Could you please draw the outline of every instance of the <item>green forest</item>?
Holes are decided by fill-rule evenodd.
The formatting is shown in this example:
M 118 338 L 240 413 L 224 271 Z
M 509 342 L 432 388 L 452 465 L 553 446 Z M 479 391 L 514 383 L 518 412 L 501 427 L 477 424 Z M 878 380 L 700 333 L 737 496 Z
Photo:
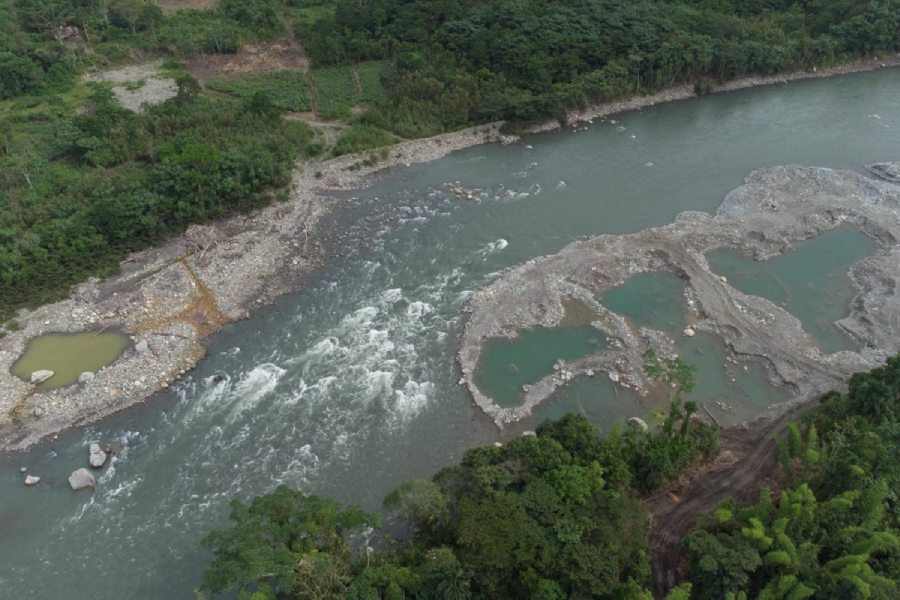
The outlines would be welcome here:
M 223 0 L 211 9 L 164 11 L 146 0 L 0 0 L 0 331 L 15 328 L 14 311 L 65 297 L 71 285 L 93 275 L 108 275 L 128 252 L 146 247 L 184 230 L 191 223 L 208 221 L 268 203 L 284 189 L 296 160 L 383 148 L 398 139 L 420 137 L 499 119 L 517 123 L 564 116 L 566 109 L 641 94 L 686 82 L 702 93 L 715 83 L 739 77 L 826 66 L 900 49 L 900 3 L 896 0 L 571 0 L 546 2 L 534 0 Z M 218 77 L 199 83 L 183 68 L 185 59 L 232 55 L 248 44 L 263 44 L 288 39 L 305 49 L 312 67 L 305 73 L 285 71 Z M 162 74 L 178 81 L 178 96 L 135 113 L 119 108 L 110 92 L 111 84 L 84 80 L 85 72 L 164 58 Z M 313 110 L 319 118 L 350 125 L 332 140 L 301 120 L 284 118 L 284 112 Z M 368 155 L 370 165 L 384 150 Z
M 717 451 L 717 430 L 691 419 L 690 407 L 680 408 L 677 397 L 669 416 L 658 429 L 645 432 L 615 429 L 604 435 L 581 416 L 572 414 L 504 445 L 470 449 L 458 465 L 439 471 L 431 481 L 411 480 L 386 496 L 383 517 L 283 486 L 248 503 L 232 501 L 232 528 L 211 532 L 204 542 L 214 557 L 204 575 L 200 595 L 234 594 L 252 600 L 286 599 L 447 600 L 484 599 L 650 599 L 650 549 L 645 542 L 649 516 L 640 502 L 683 470 L 710 459 Z M 779 461 L 771 465 L 781 490 L 761 489 L 758 503 L 746 507 L 727 500 L 683 542 L 690 556 L 681 583 L 667 594 L 667 600 L 816 599 L 894 599 L 900 594 L 900 355 L 883 367 L 851 377 L 848 394 L 832 393 L 778 440 Z

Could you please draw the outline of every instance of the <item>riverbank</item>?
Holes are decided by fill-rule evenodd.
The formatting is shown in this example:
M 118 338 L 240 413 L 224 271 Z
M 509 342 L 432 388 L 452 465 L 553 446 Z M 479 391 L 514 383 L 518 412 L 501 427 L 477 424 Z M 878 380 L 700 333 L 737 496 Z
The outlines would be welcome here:
M 155 391 L 170 385 L 204 355 L 204 339 L 224 324 L 245 317 L 282 294 L 300 289 L 306 276 L 329 258 L 320 219 L 341 203 L 324 192 L 368 185 L 373 174 L 388 167 L 432 161 L 456 150 L 487 142 L 516 140 L 499 134 L 499 124 L 491 124 L 422 140 L 407 141 L 392 147 L 388 159 L 368 165 L 365 156 L 351 156 L 305 165 L 295 175 L 288 202 L 272 206 L 250 216 L 234 217 L 210 227 L 196 227 L 162 247 L 137 254 L 124 261 L 122 274 L 103 282 L 89 282 L 75 288 L 69 299 L 18 316 L 21 329 L 0 340 L 0 415 L 0 440 L 5 448 L 23 448 L 44 436 L 70 426 L 86 424 L 149 397 Z M 121 329 L 132 337 L 132 345 L 115 364 L 101 371 L 91 383 L 53 391 L 35 393 L 28 384 L 10 376 L 7 370 L 33 336 L 50 331 L 99 330 L 103 328 Z M 139 341 L 147 341 L 147 350 L 141 354 L 135 347 Z

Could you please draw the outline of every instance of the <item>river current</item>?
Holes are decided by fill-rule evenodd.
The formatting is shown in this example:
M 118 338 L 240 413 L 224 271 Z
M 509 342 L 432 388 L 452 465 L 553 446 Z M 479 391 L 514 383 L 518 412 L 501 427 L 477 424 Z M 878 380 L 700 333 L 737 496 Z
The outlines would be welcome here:
M 230 326 L 209 340 L 209 355 L 178 388 L 88 428 L 77 428 L 26 452 L 0 457 L 0 597 L 24 599 L 191 599 L 209 556 L 199 542 L 211 528 L 226 526 L 230 499 L 248 499 L 282 483 L 377 510 L 385 494 L 409 477 L 430 477 L 437 469 L 456 462 L 467 447 L 502 440 L 492 423 L 478 412 L 461 386 L 454 357 L 461 326 L 461 310 L 468 294 L 492 281 L 501 270 L 593 234 L 630 232 L 666 223 L 683 210 L 713 211 L 751 170 L 780 163 L 858 169 L 868 162 L 900 159 L 900 68 L 754 89 L 657 106 L 589 125 L 585 131 L 537 134 L 511 146 L 487 145 L 467 149 L 430 164 L 395 170 L 346 201 L 333 225 L 348 232 L 346 256 L 318 273 L 306 288 L 247 320 Z M 88 441 L 122 442 L 124 449 L 100 475 L 96 494 L 73 494 L 65 477 L 86 462 Z M 53 486 L 23 487 L 20 465 Z M 457 181 L 481 201 L 458 200 L 450 189 Z

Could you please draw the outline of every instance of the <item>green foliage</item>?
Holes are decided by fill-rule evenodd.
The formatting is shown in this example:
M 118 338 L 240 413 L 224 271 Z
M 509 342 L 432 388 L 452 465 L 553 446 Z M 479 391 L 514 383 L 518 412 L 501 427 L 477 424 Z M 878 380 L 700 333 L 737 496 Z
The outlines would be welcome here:
M 614 433 L 605 437 L 582 416 L 569 415 L 559 421 L 541 425 L 535 437 L 522 437 L 502 445 L 470 449 L 459 464 L 439 472 L 432 482 L 413 479 L 386 496 L 384 508 L 407 524 L 410 535 L 400 548 L 388 545 L 378 532 L 369 532 L 364 542 L 357 531 L 359 545 L 372 543 L 378 550 L 354 554 L 335 524 L 336 504 L 280 488 L 275 492 L 286 521 L 301 529 L 292 539 L 303 539 L 306 545 L 288 544 L 270 530 L 258 517 L 246 518 L 246 507 L 238 503 L 233 518 L 237 523 L 231 530 L 212 534 L 207 542 L 216 552 L 216 558 L 204 579 L 204 589 L 215 592 L 238 589 L 245 593 L 261 591 L 277 598 L 420 598 L 428 600 L 509 599 L 622 598 L 649 599 L 649 568 L 645 537 L 646 517 L 630 483 L 640 478 L 630 470 L 632 454 L 643 452 L 643 439 L 670 440 L 664 433 Z M 293 579 L 287 576 L 289 560 L 294 560 Z M 312 549 L 312 540 L 328 542 Z
M 356 0 L 307 3 L 295 12 L 295 24 L 316 67 L 341 66 L 372 59 L 390 59 L 389 96 L 372 115 L 373 123 L 408 138 L 500 118 L 526 121 L 557 116 L 561 109 L 655 90 L 678 83 L 694 83 L 700 91 L 710 88 L 710 82 L 828 65 L 853 57 L 893 51 L 900 47 L 900 6 L 896 0 L 792 2 L 743 0 L 702 1 L 692 0 L 589 0 L 450 2 L 423 0 L 381 0 L 362 9 Z
M 332 149 L 332 155 L 337 156 L 345 154 L 352 154 L 362 152 L 369 149 L 378 148 L 390 145 L 397 141 L 395 137 L 387 132 L 374 126 L 362 124 L 355 124 L 344 130 L 338 138 Z
M 365 105 L 373 105 L 383 100 L 386 95 L 382 80 L 387 71 L 388 65 L 385 61 L 370 61 L 347 67 L 338 67 L 315 69 L 308 73 L 311 84 L 315 86 L 317 101 L 317 115 L 326 118 L 349 118 L 354 107 Z
M 81 114 L 75 117 L 64 107 L 45 102 L 23 114 L 14 112 L 0 118 L 0 131 L 6 151 L 0 154 L 0 193 L 10 201 L 0 213 L 0 315 L 9 315 L 15 308 L 56 299 L 72 284 L 91 274 L 109 272 L 125 254 L 179 232 L 191 223 L 213 219 L 261 205 L 267 201 L 266 190 L 287 184 L 296 155 L 312 142 L 312 132 L 305 124 L 273 118 L 264 98 L 243 104 L 196 94 L 196 89 L 186 84 L 177 98 L 137 115 L 119 107 L 105 88 L 97 88 L 82 106 Z
M 217 593 L 235 590 L 244 598 L 257 593 L 264 598 L 290 597 L 305 598 L 323 598 L 334 597 L 346 588 L 348 572 L 357 560 L 349 540 L 349 536 L 362 533 L 364 529 L 378 524 L 377 518 L 356 508 L 345 508 L 334 502 L 279 486 L 272 494 L 256 497 L 248 506 L 236 500 L 232 502 L 231 520 L 235 523 L 229 530 L 211 532 L 203 542 L 214 554 L 213 562 L 205 572 L 201 589 Z
M 286 111 L 304 112 L 312 109 L 307 82 L 303 73 L 291 71 L 272 71 L 267 73 L 240 76 L 236 77 L 220 77 L 208 79 L 206 83 L 207 87 L 213 90 L 230 94 L 245 99 L 251 98 L 255 94 L 260 92 L 265 93 L 276 108 Z
M 418 479 L 412 479 L 393 491 L 385 498 L 384 505 L 387 510 L 395 513 L 402 519 L 420 530 L 425 529 L 438 529 L 445 523 L 448 517 L 447 499 L 437 485 L 429 481 Z
M 790 486 L 773 502 L 769 491 L 764 491 L 758 504 L 738 509 L 731 503 L 720 508 L 715 517 L 728 513 L 730 518 L 717 518 L 687 539 L 686 546 L 692 553 L 690 573 L 694 598 L 718 598 L 741 593 L 763 599 L 802 598 L 892 598 L 900 596 L 900 525 L 897 492 L 900 487 L 900 463 L 896 450 L 900 447 L 900 423 L 896 409 L 900 387 L 900 356 L 889 358 L 885 367 L 851 377 L 850 391 L 847 395 L 829 394 L 804 425 L 791 424 L 779 448 Z

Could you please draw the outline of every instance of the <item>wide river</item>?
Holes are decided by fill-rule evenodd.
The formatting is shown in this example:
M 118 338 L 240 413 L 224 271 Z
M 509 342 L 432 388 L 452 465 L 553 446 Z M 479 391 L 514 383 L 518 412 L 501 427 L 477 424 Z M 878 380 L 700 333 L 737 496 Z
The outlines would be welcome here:
M 868 162 L 900 158 L 900 68 L 742 91 L 669 104 L 615 116 L 616 123 L 596 123 L 584 131 L 535 135 L 511 146 L 487 145 L 464 150 L 434 163 L 394 171 L 347 202 L 335 224 L 350 232 L 346 257 L 321 271 L 303 292 L 286 298 L 247 321 L 231 325 L 210 340 L 209 355 L 177 392 L 157 395 L 145 405 L 109 418 L 90 428 L 70 431 L 26 453 L 0 457 L 0 597 L 23 599 L 190 599 L 209 556 L 199 543 L 209 529 L 227 524 L 228 501 L 265 492 L 282 483 L 377 510 L 385 493 L 412 476 L 430 477 L 438 468 L 456 462 L 467 447 L 494 442 L 502 437 L 463 392 L 454 356 L 461 327 L 460 312 L 467 294 L 492 281 L 501 269 L 553 251 L 582 236 L 633 231 L 666 223 L 684 209 L 713 211 L 753 168 L 787 163 L 857 169 Z M 72 494 L 66 483 L 67 474 L 86 463 L 87 441 L 121 441 L 126 448 L 103 472 L 95 494 Z M 50 489 L 26 488 L 21 484 L 20 465 L 54 484 Z M 449 189 L 455 181 L 481 198 L 481 203 L 458 200 Z

